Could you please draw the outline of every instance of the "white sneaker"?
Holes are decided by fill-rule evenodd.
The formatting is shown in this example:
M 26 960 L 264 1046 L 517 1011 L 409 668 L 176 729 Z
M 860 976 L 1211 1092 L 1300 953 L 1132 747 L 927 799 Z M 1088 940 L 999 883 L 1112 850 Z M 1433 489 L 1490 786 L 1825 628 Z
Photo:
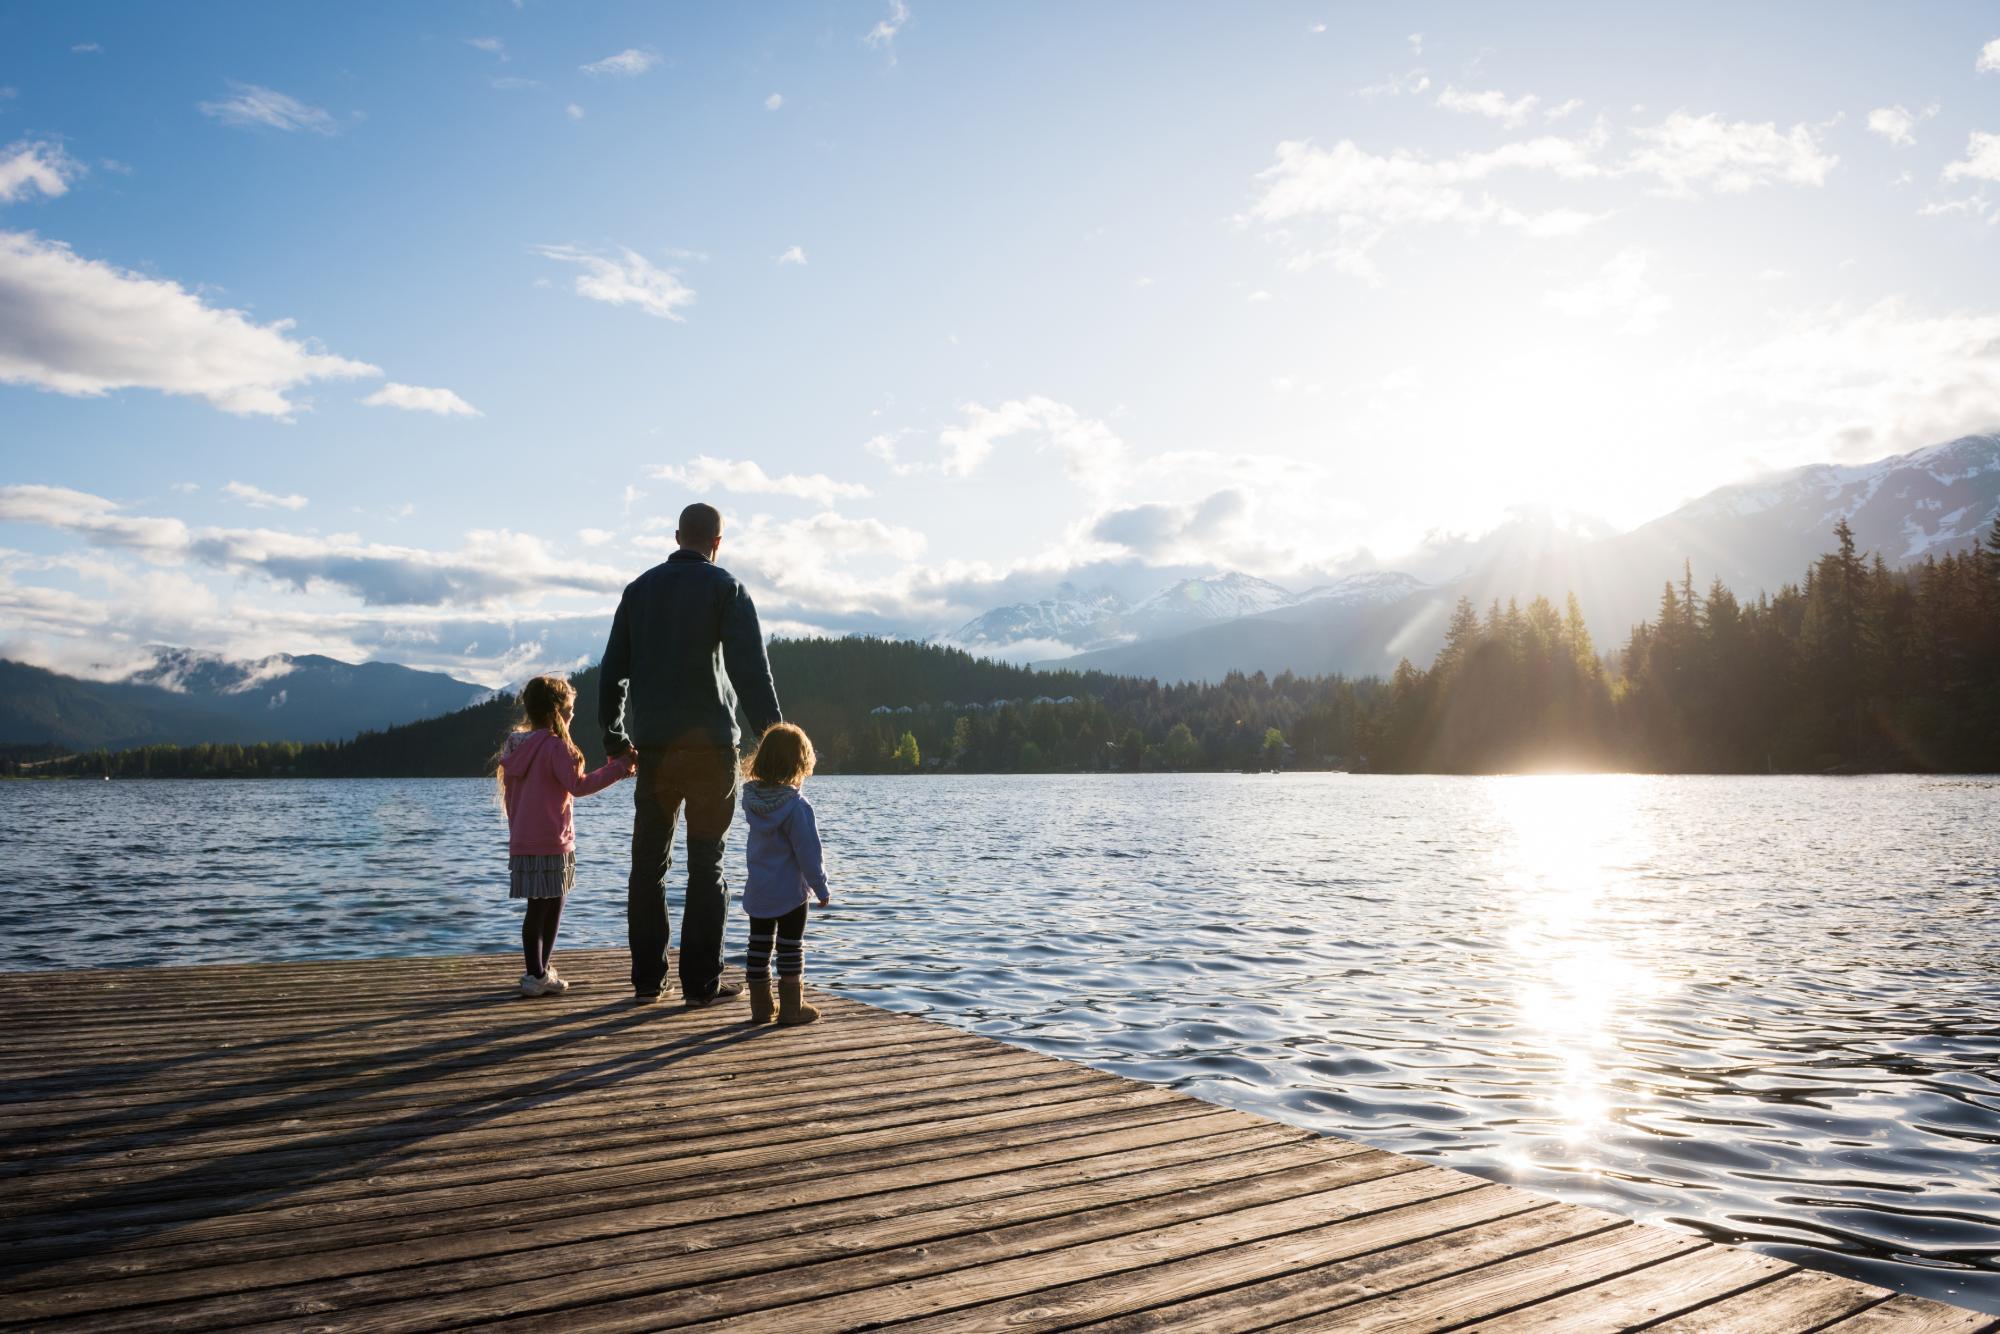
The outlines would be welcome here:
M 564 993 L 570 988 L 570 984 L 559 976 L 555 967 L 552 963 L 547 969 L 544 976 L 541 980 L 541 994 L 547 995 Z
M 519 994 L 525 997 L 537 997 L 544 994 L 544 984 L 543 979 L 537 978 L 532 974 L 524 972 L 519 983 Z

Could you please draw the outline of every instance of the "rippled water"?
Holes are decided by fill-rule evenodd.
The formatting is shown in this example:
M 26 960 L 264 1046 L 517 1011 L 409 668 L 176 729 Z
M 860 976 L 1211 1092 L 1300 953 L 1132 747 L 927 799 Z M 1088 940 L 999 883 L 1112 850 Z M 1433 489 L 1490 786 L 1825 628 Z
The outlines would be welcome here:
M 809 973 L 845 993 L 1245 1109 L 1949 1301 L 2000 1312 L 2000 779 L 1484 778 L 1201 776 L 812 780 L 834 864 L 836 907 L 809 930 Z M 43 967 L 457 952 L 508 948 L 517 936 L 490 784 L 475 781 L 0 784 L 0 859 L 15 883 L 13 967 Z M 629 787 L 578 803 L 580 880 L 563 928 L 567 944 L 621 945 Z

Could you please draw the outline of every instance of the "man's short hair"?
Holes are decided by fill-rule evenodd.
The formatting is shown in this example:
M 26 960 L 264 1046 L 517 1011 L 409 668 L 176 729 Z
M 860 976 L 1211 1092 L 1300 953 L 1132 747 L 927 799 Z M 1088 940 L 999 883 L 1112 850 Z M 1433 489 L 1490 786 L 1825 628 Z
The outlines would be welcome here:
M 677 535 L 682 544 L 693 547 L 704 547 L 713 543 L 722 533 L 722 515 L 718 509 L 708 504 L 698 502 L 686 506 L 679 515 Z

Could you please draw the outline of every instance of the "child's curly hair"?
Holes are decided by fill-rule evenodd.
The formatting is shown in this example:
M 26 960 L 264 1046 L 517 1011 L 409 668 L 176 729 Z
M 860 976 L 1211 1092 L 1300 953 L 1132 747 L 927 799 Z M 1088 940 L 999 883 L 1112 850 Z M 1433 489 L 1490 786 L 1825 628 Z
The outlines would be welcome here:
M 781 722 L 771 726 L 762 735 L 755 751 L 743 766 L 744 775 L 751 780 L 771 784 L 797 786 L 814 771 L 817 755 L 807 734 L 795 724 Z

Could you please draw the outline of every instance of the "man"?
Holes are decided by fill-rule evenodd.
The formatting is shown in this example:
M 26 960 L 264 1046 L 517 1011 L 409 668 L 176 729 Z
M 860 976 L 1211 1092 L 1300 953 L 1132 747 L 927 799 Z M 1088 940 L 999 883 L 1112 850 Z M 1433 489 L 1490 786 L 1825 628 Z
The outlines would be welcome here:
M 626 586 L 603 655 L 599 705 L 607 754 L 617 756 L 636 746 L 638 760 L 627 925 L 635 996 L 639 1004 L 657 1002 L 666 980 L 670 930 L 664 895 L 676 817 L 686 805 L 688 880 L 683 914 L 680 975 L 684 1004 L 696 1008 L 743 992 L 741 983 L 721 981 L 726 890 L 722 871 L 723 841 L 735 810 L 740 736 L 736 718 L 738 700 L 758 734 L 782 718 L 754 605 L 745 588 L 714 562 L 722 540 L 722 515 L 713 507 L 699 502 L 683 509 L 676 534 L 679 550 Z

